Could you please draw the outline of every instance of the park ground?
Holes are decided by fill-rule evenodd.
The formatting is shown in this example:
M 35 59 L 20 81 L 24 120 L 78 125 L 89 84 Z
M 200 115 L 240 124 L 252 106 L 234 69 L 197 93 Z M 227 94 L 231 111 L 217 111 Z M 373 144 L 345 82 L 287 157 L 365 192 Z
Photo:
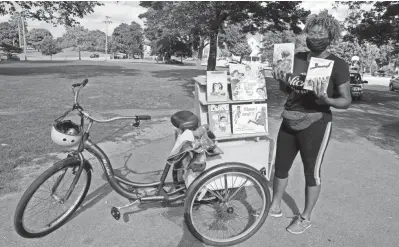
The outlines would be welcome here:
M 109 155 L 114 168 L 132 178 L 147 181 L 158 179 L 166 157 L 173 143 L 173 131 L 169 122 L 169 116 L 178 110 L 193 109 L 193 82 L 191 78 L 205 73 L 204 69 L 189 65 L 182 66 L 134 62 L 72 61 L 29 61 L 0 64 L 0 119 L 2 126 L 0 133 L 1 146 L 0 152 L 3 163 L 1 167 L 0 225 L 1 231 L 0 246 L 166 246 L 206 246 L 190 235 L 183 222 L 182 206 L 164 207 L 157 203 L 143 205 L 132 211 L 125 220 L 115 221 L 110 214 L 110 207 L 123 205 L 128 201 L 115 194 L 104 179 L 103 173 L 97 162 L 91 160 L 94 167 L 92 184 L 86 201 L 69 222 L 45 238 L 30 240 L 20 238 L 14 231 L 12 224 L 15 207 L 21 195 L 32 180 L 53 162 L 63 157 L 62 149 L 53 145 L 49 134 L 52 121 L 72 105 L 71 84 L 89 78 L 89 83 L 82 93 L 81 105 L 98 117 L 109 117 L 119 115 L 147 114 L 154 116 L 152 121 L 143 123 L 139 129 L 125 128 L 115 135 L 109 136 L 128 122 L 99 125 L 93 126 L 92 137 Z M 399 225 L 398 221 L 399 211 L 397 207 L 399 186 L 397 179 L 399 172 L 397 168 L 399 151 L 399 123 L 397 119 L 399 106 L 399 92 L 389 92 L 386 78 L 370 78 L 362 101 L 354 102 L 349 110 L 334 110 L 333 134 L 322 169 L 323 183 L 321 196 L 314 212 L 313 226 L 305 233 L 296 237 L 284 231 L 292 215 L 303 209 L 304 189 L 303 169 L 299 157 L 295 160 L 283 206 L 284 218 L 277 219 L 269 217 L 257 234 L 239 246 L 397 246 Z M 272 78 L 267 78 L 270 127 L 271 137 L 276 138 L 280 120 L 279 116 L 285 97 L 277 89 L 277 84 Z

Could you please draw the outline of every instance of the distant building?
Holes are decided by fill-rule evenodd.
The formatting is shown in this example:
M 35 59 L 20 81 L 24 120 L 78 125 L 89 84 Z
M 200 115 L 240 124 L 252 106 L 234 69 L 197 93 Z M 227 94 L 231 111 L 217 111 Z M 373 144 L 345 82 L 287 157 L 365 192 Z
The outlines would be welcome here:
M 245 63 L 260 62 L 261 60 L 261 50 L 263 41 L 263 37 L 262 35 L 258 33 L 254 35 L 248 33 L 246 37 L 247 37 L 247 41 L 252 51 L 250 55 L 248 56 L 243 57 L 243 62 Z M 206 65 L 209 52 L 209 45 L 208 45 L 204 48 L 203 53 L 203 60 L 201 64 Z M 239 60 L 240 58 L 239 56 L 235 56 L 233 54 L 231 58 L 235 60 Z M 221 56 L 219 55 L 221 54 L 219 46 L 218 48 L 217 56 L 220 60 Z
M 251 62 L 260 62 L 261 58 L 261 50 L 263 41 L 263 37 L 262 35 L 258 33 L 254 35 L 248 33 L 247 36 L 248 43 L 252 51 L 250 55 L 243 58 L 244 61 Z

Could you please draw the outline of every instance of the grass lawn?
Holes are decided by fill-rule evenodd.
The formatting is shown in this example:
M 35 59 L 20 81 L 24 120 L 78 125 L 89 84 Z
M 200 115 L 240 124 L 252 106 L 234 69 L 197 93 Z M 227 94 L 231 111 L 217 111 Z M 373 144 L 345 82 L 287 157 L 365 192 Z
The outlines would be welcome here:
M 97 117 L 111 117 L 113 110 L 132 110 L 131 115 L 135 114 L 134 109 L 193 109 L 193 99 L 192 92 L 195 88 L 190 78 L 204 74 L 205 67 L 183 66 L 157 64 L 110 62 L 68 61 L 21 61 L 21 62 L 0 63 L 0 122 L 2 127 L 0 131 L 0 152 L 2 163 L 0 167 L 0 195 L 17 189 L 14 183 L 20 175 L 13 169 L 19 166 L 28 166 L 33 163 L 33 159 L 44 156 L 49 153 L 59 152 L 66 149 L 53 144 L 50 137 L 51 123 L 66 110 L 72 106 L 73 100 L 71 89 L 73 83 L 80 82 L 85 78 L 89 78 L 89 84 L 81 91 L 80 102 L 83 108 L 89 112 L 98 113 Z M 92 132 L 93 140 L 97 141 L 110 134 L 127 123 L 121 122 L 93 125 Z

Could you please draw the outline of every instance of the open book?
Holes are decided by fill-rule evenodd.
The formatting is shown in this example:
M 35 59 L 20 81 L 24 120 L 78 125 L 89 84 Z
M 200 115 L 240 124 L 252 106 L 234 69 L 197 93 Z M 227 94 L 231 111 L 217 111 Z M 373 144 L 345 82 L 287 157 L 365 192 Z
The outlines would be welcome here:
M 314 86 L 319 83 L 321 84 L 321 91 L 325 93 L 327 92 L 327 90 L 332 71 L 334 63 L 334 61 L 320 58 L 312 57 L 310 61 L 306 76 L 304 83 L 303 89 L 309 90 L 312 91 L 314 90 Z

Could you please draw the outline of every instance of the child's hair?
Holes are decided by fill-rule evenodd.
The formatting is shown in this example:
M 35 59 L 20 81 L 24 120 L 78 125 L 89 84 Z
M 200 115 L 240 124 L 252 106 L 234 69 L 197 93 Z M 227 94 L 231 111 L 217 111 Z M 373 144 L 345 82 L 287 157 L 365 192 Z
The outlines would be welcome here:
M 311 28 L 317 25 L 320 25 L 325 28 L 328 31 L 330 42 L 338 40 L 341 34 L 341 31 L 340 24 L 336 18 L 329 14 L 327 10 L 323 10 L 318 14 L 313 14 L 309 16 L 307 18 L 303 32 L 308 33 L 310 28 Z
M 222 83 L 218 82 L 220 83 L 213 83 L 213 91 L 215 91 L 215 88 L 216 86 L 220 86 L 221 89 L 223 89 L 223 87 Z

